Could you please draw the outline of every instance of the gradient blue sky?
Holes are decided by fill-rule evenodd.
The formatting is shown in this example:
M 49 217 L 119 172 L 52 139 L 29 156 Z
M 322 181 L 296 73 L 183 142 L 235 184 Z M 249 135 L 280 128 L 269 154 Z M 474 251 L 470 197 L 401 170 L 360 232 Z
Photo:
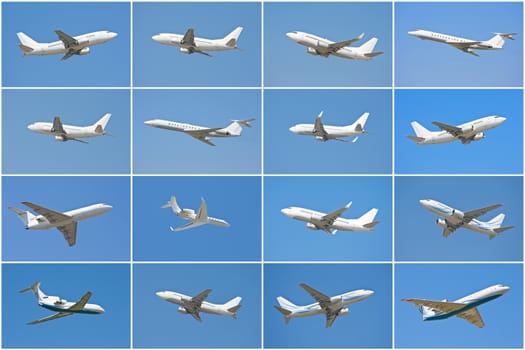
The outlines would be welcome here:
M 2 2 L 2 69 L 4 86 L 129 86 L 130 80 L 130 3 L 118 2 L 47 2 L 43 3 L 31 2 Z M 59 29 L 73 37 L 95 31 L 107 30 L 118 33 L 117 37 L 109 42 L 91 47 L 91 52 L 84 56 L 74 56 L 61 62 L 62 55 L 40 56 L 29 56 L 22 59 L 22 52 L 18 46 L 19 42 L 16 32 L 23 32 L 38 42 L 47 43 L 58 41 L 58 37 L 53 31 Z
M 3 191 L 2 200 L 3 219 L 2 226 L 2 252 L 3 260 L 10 261 L 101 261 L 129 260 L 130 250 L 130 200 L 129 196 L 130 182 L 128 177 L 4 177 L 2 184 Z M 69 247 L 61 232 L 54 228 L 46 230 L 25 230 L 24 226 L 15 213 L 11 212 L 8 207 L 12 206 L 35 213 L 20 202 L 29 201 L 59 212 L 63 212 L 98 203 L 105 203 L 113 206 L 112 210 L 102 215 L 78 222 L 76 246 Z
M 439 173 L 460 174 L 477 173 L 500 174 L 515 174 L 523 172 L 523 94 L 521 90 L 396 90 L 395 95 L 395 128 L 396 132 L 395 143 L 396 156 L 395 161 L 396 173 Z M 462 144 L 459 140 L 451 143 L 421 146 L 406 137 L 408 135 L 415 135 L 410 123 L 415 120 L 432 132 L 441 130 L 431 123 L 437 121 L 451 125 L 460 125 L 489 115 L 498 115 L 507 118 L 505 122 L 496 128 L 485 132 L 485 139 L 467 144 Z
M 353 261 L 374 260 L 391 261 L 392 241 L 391 177 L 265 177 L 264 184 L 265 196 L 264 215 L 265 260 L 320 261 Z M 341 217 L 351 219 L 358 218 L 372 208 L 376 207 L 379 211 L 375 219 L 380 222 L 371 232 L 354 232 L 338 231 L 334 237 L 321 231 L 307 230 L 305 222 L 292 219 L 281 213 L 281 209 L 293 206 L 301 207 L 327 213 L 332 212 L 346 205 L 350 200 L 353 204 Z
M 265 86 L 391 86 L 392 76 L 392 4 L 387 2 L 378 3 L 348 2 L 277 3 L 264 4 L 264 62 Z M 306 47 L 290 40 L 285 34 L 292 31 L 307 32 L 337 42 L 357 37 L 360 33 L 365 33 L 365 37 L 351 46 L 359 46 L 376 36 L 379 40 L 374 50 L 385 52 L 369 61 L 356 61 L 332 56 L 327 58 L 306 54 Z
M 195 261 L 211 261 L 260 260 L 261 252 L 261 181 L 259 177 L 134 177 L 134 259 L 156 261 L 160 260 Z M 202 197 L 206 200 L 209 216 L 226 220 L 232 226 L 222 227 L 210 224 L 178 232 L 170 232 L 170 226 L 175 228 L 190 223 L 175 215 L 170 208 L 160 208 L 170 199 L 171 195 L 176 196 L 179 207 L 198 211 Z
M 395 4 L 395 43 L 396 47 L 395 70 L 396 86 L 521 86 L 523 81 L 523 41 L 521 32 L 523 27 L 523 4 L 519 2 L 399 2 Z M 479 57 L 464 53 L 446 44 L 423 40 L 407 34 L 407 32 L 420 29 L 461 37 L 472 40 L 487 40 L 493 37 L 493 32 L 518 33 L 516 40 L 507 40 L 502 50 L 492 51 L 477 50 Z
M 3 333 L 2 346 L 6 348 L 20 347 L 27 348 L 130 348 L 130 267 L 125 264 L 2 264 L 2 335 Z M 53 313 L 38 306 L 35 297 L 30 293 L 19 294 L 19 291 L 30 286 L 37 281 L 41 282 L 41 288 L 47 295 L 58 296 L 69 301 L 77 301 L 88 291 L 94 293 L 88 302 L 100 305 L 105 309 L 105 313 L 100 315 L 76 315 L 31 326 L 25 323 L 52 315 Z
M 523 177 L 487 177 L 397 177 L 395 191 L 396 221 L 395 248 L 397 260 L 416 260 L 433 261 L 438 260 L 461 261 L 521 261 L 523 257 Z M 443 228 L 435 224 L 438 216 L 427 210 L 418 202 L 422 199 L 433 199 L 464 212 L 496 204 L 504 205 L 477 219 L 487 222 L 501 212 L 505 214 L 504 226 L 516 226 L 505 232 L 490 241 L 487 236 L 461 227 L 447 238 L 442 237 Z
M 168 265 L 154 264 L 134 264 L 134 288 L 133 286 L 134 304 L 133 341 L 134 347 L 167 348 L 259 348 L 261 344 L 261 266 L 257 264 L 172 264 Z M 210 287 L 212 291 L 206 301 L 222 305 L 236 296 L 242 296 L 241 307 L 237 314 L 237 320 L 226 316 L 220 316 L 201 313 L 202 323 L 197 322 L 192 316 L 178 313 L 178 305 L 167 302 L 157 297 L 154 292 L 167 290 L 178 292 L 190 296 L 194 296 Z
M 261 3 L 248 3 L 215 3 L 209 2 L 193 3 L 189 2 L 171 3 L 155 3 L 146 2 L 133 4 L 134 30 L 134 85 L 139 86 L 260 86 L 261 78 Z M 163 33 L 185 34 L 188 28 L 194 28 L 196 37 L 208 39 L 221 39 L 238 26 L 244 28 L 238 40 L 238 46 L 241 50 L 218 52 L 211 52 L 212 58 L 199 54 L 183 55 L 178 47 L 159 44 L 151 39 L 154 34 Z
M 264 329 L 264 347 L 269 348 L 390 348 L 392 340 L 392 273 L 390 264 L 266 264 L 264 272 L 264 310 L 265 314 Z M 369 289 L 376 292 L 364 301 L 348 306 L 350 314 L 337 318 L 331 328 L 325 329 L 326 318 L 324 315 L 293 319 L 286 326 L 283 315 L 272 306 L 277 305 L 276 297 L 282 296 L 297 305 L 308 305 L 316 302 L 309 294 L 299 286 L 299 283 L 305 283 L 327 295 L 333 296 L 357 289 Z
M 391 90 L 265 90 L 265 173 L 323 173 L 327 174 L 344 173 L 388 173 L 392 173 L 392 111 Z M 323 124 L 341 126 L 352 124 L 365 112 L 371 113 L 364 128 L 370 133 L 361 135 L 356 143 L 352 143 L 353 137 L 347 138 L 350 142 L 342 142 L 335 140 L 324 142 L 317 141 L 315 137 L 294 134 L 288 130 L 293 125 L 305 123 L 314 123 L 317 116 L 323 110 Z
M 139 90 L 134 92 L 134 173 L 188 173 L 192 174 L 217 173 L 235 174 L 246 173 L 260 173 L 261 163 L 261 103 L 260 90 Z M 228 126 L 233 119 L 256 118 L 252 123 L 252 128 L 243 128 L 241 137 L 223 138 L 215 138 L 211 140 L 216 146 L 210 146 L 183 133 L 155 128 L 144 124 L 145 120 L 162 119 L 187 123 L 211 128 Z
M 403 264 L 395 266 L 395 346 L 401 348 L 523 348 L 523 268 L 521 264 Z M 511 288 L 509 292 L 494 301 L 481 305 L 478 309 L 485 324 L 484 328 L 480 329 L 464 320 L 454 317 L 443 320 L 423 322 L 420 314 L 414 305 L 399 301 L 403 298 L 416 298 L 436 300 L 446 299 L 453 301 L 495 284 L 504 284 Z
M 3 138 L 3 173 L 14 174 L 43 173 L 47 174 L 58 173 L 130 173 L 130 116 L 129 91 L 125 90 L 3 90 L 2 120 Z M 85 139 L 90 144 L 84 144 L 76 141 L 58 142 L 53 136 L 35 133 L 26 128 L 33 122 L 53 122 L 54 116 L 60 116 L 62 123 L 67 125 L 84 126 L 92 125 L 107 113 L 113 114 L 105 130 L 111 135 Z

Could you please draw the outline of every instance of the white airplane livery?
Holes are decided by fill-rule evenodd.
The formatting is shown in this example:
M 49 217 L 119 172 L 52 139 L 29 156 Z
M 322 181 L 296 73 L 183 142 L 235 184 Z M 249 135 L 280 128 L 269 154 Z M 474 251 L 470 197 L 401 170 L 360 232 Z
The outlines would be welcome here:
M 202 197 L 201 201 L 201 205 L 197 213 L 192 209 L 181 209 L 177 204 L 175 196 L 171 196 L 170 201 L 163 205 L 161 208 L 171 208 L 174 213 L 178 216 L 186 220 L 190 220 L 191 222 L 185 225 L 180 227 L 174 228 L 170 226 L 170 231 L 180 231 L 200 226 L 206 224 L 211 224 L 224 227 L 228 227 L 231 225 L 224 220 L 208 216 L 206 202 Z
M 345 141 L 344 137 L 349 137 L 356 136 L 351 142 L 356 142 L 361 134 L 366 133 L 364 126 L 369 116 L 368 112 L 364 113 L 352 124 L 345 126 L 338 126 L 324 125 L 321 120 L 323 114 L 322 110 L 316 118 L 315 124 L 299 124 L 292 126 L 289 130 L 293 133 L 301 135 L 315 136 L 316 140 L 323 142 L 330 140 Z
M 277 297 L 279 305 L 274 307 L 284 316 L 286 325 L 293 318 L 307 317 L 322 314 L 326 314 L 326 328 L 331 327 L 337 317 L 348 315 L 350 311 L 346 306 L 363 300 L 374 294 L 374 291 L 362 289 L 348 292 L 338 295 L 330 297 L 303 283 L 299 285 L 310 294 L 316 301 L 315 303 L 303 306 L 298 306 L 281 296 Z
M 28 211 L 21 210 L 14 207 L 9 207 L 10 210 L 16 213 L 18 217 L 24 224 L 26 230 L 43 230 L 56 227 L 63 234 L 70 247 L 76 244 L 77 222 L 86 219 L 106 213 L 112 209 L 112 206 L 103 203 L 95 204 L 62 213 L 41 206 L 30 202 L 21 202 L 39 214 L 35 215 Z
M 24 33 L 19 31 L 17 35 L 20 41 L 19 46 L 23 52 L 23 57 L 28 56 L 40 56 L 60 54 L 64 54 L 61 60 L 65 60 L 74 55 L 86 55 L 90 53 L 90 46 L 101 44 L 109 41 L 115 38 L 119 34 L 108 31 L 99 31 L 85 34 L 73 37 L 59 30 L 54 30 L 60 40 L 55 42 L 47 43 L 41 43 L 37 42 Z
M 510 287 L 499 284 L 489 287 L 459 299 L 451 302 L 446 299 L 441 301 L 407 298 L 402 300 L 416 305 L 418 309 L 421 313 L 424 321 L 440 320 L 455 316 L 459 317 L 480 328 L 484 327 L 484 323 L 477 308 L 480 305 L 500 297 L 509 291 Z
M 82 138 L 87 138 L 106 135 L 105 128 L 111 117 L 111 114 L 107 113 L 95 123 L 93 125 L 81 127 L 80 126 L 66 125 L 62 124 L 60 117 L 56 116 L 54 118 L 53 123 L 45 122 L 38 122 L 28 125 L 28 129 L 34 132 L 43 134 L 52 135 L 54 136 L 56 141 L 63 142 L 71 140 L 83 143 L 88 143 Z
M 238 296 L 223 304 L 215 304 L 204 301 L 212 291 L 212 289 L 207 289 L 193 297 L 188 296 L 183 294 L 171 291 L 160 291 L 155 294 L 160 298 L 166 301 L 179 305 L 178 312 L 185 314 L 190 314 L 196 321 L 203 322 L 200 316 L 200 312 L 217 315 L 229 316 L 236 320 L 237 316 L 237 312 L 241 307 L 240 303 L 242 298 Z
M 483 41 L 477 41 L 454 36 L 430 31 L 424 30 L 417 30 L 413 31 L 409 31 L 408 34 L 424 40 L 430 40 L 450 45 L 464 52 L 476 56 L 480 56 L 474 50 L 495 50 L 502 49 L 506 39 L 514 40 L 514 36 L 518 33 L 493 33 L 495 34 L 491 39 Z
M 282 209 L 281 212 L 290 218 L 306 222 L 306 228 L 313 230 L 321 230 L 328 234 L 335 235 L 338 230 L 343 231 L 366 232 L 370 232 L 380 221 L 373 221 L 379 209 L 374 208 L 370 210 L 357 219 L 350 219 L 340 218 L 341 215 L 351 206 L 352 202 L 349 202 L 346 206 L 328 214 L 300 207 L 290 207 Z
M 21 290 L 20 294 L 28 291 L 32 291 L 38 301 L 38 305 L 56 313 L 50 316 L 27 323 L 28 325 L 32 325 L 76 314 L 102 314 L 106 311 L 101 306 L 94 304 L 88 304 L 88 302 L 93 293 L 87 292 L 76 302 L 70 302 L 57 296 L 48 296 L 40 290 L 40 282 L 36 282 L 31 287 Z
M 374 37 L 359 47 L 349 47 L 349 45 L 360 40 L 364 37 L 364 32 L 355 38 L 339 42 L 334 42 L 324 38 L 308 33 L 298 31 L 294 31 L 286 34 L 288 38 L 297 43 L 302 45 L 307 46 L 307 53 L 313 55 L 318 55 L 326 58 L 331 55 L 343 58 L 358 60 L 369 60 L 383 53 L 384 52 L 373 52 L 378 40 L 378 39 Z
M 232 32 L 221 39 L 208 39 L 195 37 L 193 28 L 188 29 L 184 35 L 179 34 L 163 33 L 157 34 L 152 37 L 153 40 L 161 44 L 180 47 L 180 52 L 186 54 L 199 53 L 204 55 L 211 56 L 207 51 L 221 51 L 239 49 L 237 46 L 237 41 L 243 29 L 242 27 L 237 27 Z
M 410 135 L 406 136 L 420 145 L 433 144 L 439 144 L 451 142 L 458 140 L 464 144 L 468 144 L 473 141 L 479 141 L 485 138 L 485 131 L 492 129 L 502 124 L 507 118 L 495 115 L 481 118 L 456 126 L 446 124 L 434 121 L 432 123 L 441 129 L 441 131 L 431 132 L 416 121 L 412 121 L 411 125 L 417 136 Z
M 487 222 L 483 222 L 475 219 L 501 206 L 501 204 L 497 204 L 482 208 L 465 212 L 452 208 L 440 202 L 430 199 L 424 199 L 419 201 L 423 207 L 444 219 L 437 219 L 436 224 L 444 229 L 443 232 L 443 236 L 447 237 L 457 229 L 461 227 L 480 233 L 488 235 L 490 240 L 503 232 L 515 227 L 511 226 L 502 227 L 505 216 L 505 214 L 499 214 Z

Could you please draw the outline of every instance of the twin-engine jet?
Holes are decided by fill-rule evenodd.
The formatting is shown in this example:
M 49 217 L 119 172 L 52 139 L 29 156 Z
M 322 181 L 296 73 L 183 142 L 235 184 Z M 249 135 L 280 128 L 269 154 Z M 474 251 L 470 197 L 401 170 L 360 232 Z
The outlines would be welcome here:
M 493 50 L 502 49 L 506 39 L 514 40 L 514 36 L 518 33 L 494 33 L 495 35 L 491 39 L 483 41 L 477 41 L 440 33 L 424 30 L 416 30 L 414 31 L 409 31 L 408 34 L 424 40 L 430 40 L 450 45 L 464 52 L 476 56 L 480 56 L 474 50 Z
M 293 133 L 301 135 L 315 136 L 316 140 L 323 142 L 330 140 L 345 141 L 344 137 L 356 136 L 351 142 L 356 142 L 358 139 L 360 134 L 366 133 L 364 127 L 369 115 L 369 112 L 364 113 L 352 124 L 345 126 L 338 126 L 324 125 L 321 120 L 323 114 L 322 110 L 316 118 L 315 124 L 299 124 L 292 126 L 289 130 Z
M 40 282 L 36 282 L 31 287 L 21 290 L 20 294 L 31 290 L 37 299 L 38 305 L 46 309 L 56 312 L 55 314 L 44 318 L 27 323 L 28 325 L 32 325 L 76 314 L 102 314 L 106 311 L 101 306 L 94 304 L 88 304 L 88 301 L 92 295 L 92 292 L 87 292 L 76 302 L 69 302 L 57 296 L 46 296 L 40 289 Z
M 179 305 L 178 311 L 184 314 L 190 314 L 196 321 L 203 322 L 200 316 L 200 312 L 217 315 L 230 316 L 235 319 L 237 318 L 237 312 L 241 307 L 240 303 L 242 298 L 238 296 L 223 304 L 215 304 L 204 301 L 212 291 L 212 289 L 207 289 L 196 296 L 192 297 L 179 293 L 171 291 L 160 291 L 155 294 L 160 298 L 166 301 Z
M 237 46 L 237 41 L 243 29 L 242 27 L 237 27 L 232 32 L 221 39 L 208 39 L 195 37 L 193 28 L 188 29 L 184 35 L 167 33 L 161 33 L 153 36 L 152 39 L 161 44 L 180 47 L 180 52 L 186 54 L 198 53 L 203 55 L 212 56 L 206 52 L 209 51 L 221 51 L 239 49 Z
M 90 46 L 101 44 L 109 41 L 115 38 L 119 34 L 108 31 L 99 31 L 85 34 L 73 37 L 59 30 L 54 30 L 60 40 L 55 42 L 47 43 L 41 43 L 37 42 L 24 33 L 19 31 L 17 35 L 20 41 L 19 46 L 23 52 L 23 57 L 30 55 L 39 56 L 63 54 L 62 60 L 65 60 L 74 55 L 86 55 L 90 53 Z
M 185 225 L 180 227 L 174 228 L 170 226 L 170 231 L 179 231 L 191 228 L 200 226 L 206 224 L 213 224 L 219 226 L 225 227 L 229 227 L 231 225 L 224 220 L 208 216 L 206 202 L 202 197 L 201 201 L 201 205 L 197 213 L 192 209 L 181 209 L 177 204 L 175 196 L 171 196 L 170 201 L 163 205 L 161 208 L 171 208 L 174 213 L 178 216 L 186 220 L 191 220 L 191 222 Z
M 299 285 L 308 292 L 316 301 L 315 303 L 304 306 L 298 306 L 281 296 L 277 297 L 279 305 L 274 307 L 284 316 L 286 325 L 293 318 L 312 316 L 322 314 L 326 314 L 326 328 L 331 327 L 338 315 L 339 316 L 349 315 L 350 310 L 344 306 L 346 306 L 363 300 L 374 294 L 374 291 L 364 289 L 352 291 L 331 297 L 328 296 L 320 292 L 304 283 Z
M 455 301 L 451 302 L 446 299 L 441 301 L 407 298 L 402 300 L 416 305 L 418 309 L 421 313 L 424 321 L 440 320 L 455 316 L 459 317 L 480 328 L 484 327 L 484 323 L 478 310 L 477 306 L 500 297 L 509 291 L 510 287 L 499 284 L 489 287 L 459 299 Z
M 92 125 L 83 127 L 79 126 L 68 125 L 62 124 L 60 117 L 56 116 L 54 118 L 53 123 L 45 122 L 38 122 L 28 125 L 28 129 L 34 132 L 43 134 L 52 135 L 54 136 L 56 141 L 63 142 L 71 140 L 83 143 L 89 143 L 81 139 L 106 135 L 105 128 L 111 117 L 111 113 L 107 113 L 95 123 Z

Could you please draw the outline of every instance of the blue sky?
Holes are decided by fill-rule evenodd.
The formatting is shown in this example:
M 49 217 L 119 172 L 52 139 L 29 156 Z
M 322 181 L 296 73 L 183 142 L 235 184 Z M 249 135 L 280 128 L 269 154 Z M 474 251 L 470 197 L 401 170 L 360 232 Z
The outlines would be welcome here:
M 130 275 L 129 266 L 124 264 L 3 264 L 2 269 L 2 307 L 2 332 L 3 336 L 2 347 L 7 348 L 19 347 L 26 348 L 130 348 Z M 52 315 L 53 313 L 38 306 L 35 297 L 30 293 L 19 294 L 19 291 L 30 286 L 36 281 L 40 281 L 42 291 L 51 296 L 58 296 L 69 301 L 77 301 L 88 291 L 93 292 L 89 302 L 100 305 L 105 309 L 105 313 L 100 315 L 76 315 L 31 326 L 25 323 Z M 96 336 L 87 336 L 86 332 L 91 334 Z
M 260 260 L 261 244 L 261 181 L 259 177 L 134 177 L 134 260 L 141 260 L 214 261 L 212 260 L 229 261 L 241 260 L 248 261 Z M 232 226 L 226 227 L 206 225 L 178 232 L 170 232 L 170 226 L 176 228 L 190 222 L 176 216 L 170 208 L 160 208 L 170 199 L 171 195 L 176 196 L 179 207 L 198 211 L 202 197 L 206 200 L 209 216 L 226 220 Z
M 523 257 L 523 177 L 483 177 L 397 177 L 395 190 L 396 224 L 395 247 L 397 260 L 422 260 L 427 261 L 438 260 L 461 261 L 521 261 Z M 505 214 L 504 226 L 516 226 L 505 232 L 490 241 L 487 236 L 461 227 L 447 238 L 442 237 L 443 228 L 435 224 L 437 216 L 423 207 L 418 201 L 422 199 L 433 199 L 464 212 L 496 204 L 504 205 L 477 219 L 487 222 L 501 212 Z
M 130 182 L 128 177 L 4 177 L 2 184 L 3 191 L 2 200 L 3 219 L 2 226 L 2 251 L 3 261 L 94 261 L 101 260 L 106 261 L 129 260 L 130 250 L 130 200 L 129 196 Z M 28 201 L 59 212 L 63 212 L 98 203 L 105 203 L 113 206 L 112 210 L 102 215 L 78 222 L 76 246 L 69 247 L 61 232 L 54 228 L 46 230 L 25 230 L 24 226 L 15 213 L 11 212 L 8 207 L 13 206 L 23 210 L 28 210 L 35 214 L 20 202 Z
M 523 4 L 518 2 L 398 2 L 395 6 L 395 43 L 396 47 L 395 68 L 396 86 L 522 86 L 523 76 L 523 41 L 520 37 L 523 26 Z M 419 39 L 406 33 L 418 29 L 426 30 L 460 37 L 472 40 L 487 40 L 493 37 L 493 32 L 508 33 L 519 32 L 517 40 L 507 40 L 502 50 L 490 51 L 477 50 L 479 57 L 464 53 L 459 50 L 445 44 Z
M 235 174 L 246 173 L 260 173 L 261 163 L 261 102 L 260 91 L 252 90 L 140 90 L 134 92 L 134 173 L 174 173 L 179 174 L 188 173 L 192 174 L 217 173 Z M 256 118 L 252 123 L 252 128 L 243 128 L 241 137 L 225 138 L 214 138 L 210 140 L 217 145 L 212 147 L 183 133 L 155 128 L 144 124 L 145 120 L 162 119 L 187 123 L 211 128 L 228 126 L 233 119 Z
M 2 4 L 2 38 L 3 86 L 129 86 L 130 80 L 130 4 L 111 2 L 42 3 L 30 2 L 8 2 Z M 16 32 L 23 32 L 38 42 L 47 43 L 58 41 L 58 38 L 54 32 L 57 28 L 72 36 L 76 36 L 96 31 L 107 30 L 118 33 L 117 37 L 109 42 L 91 47 L 91 52 L 84 56 L 74 56 L 61 62 L 62 55 L 40 56 L 29 56 L 22 59 L 22 52 L 18 46 L 19 42 Z
M 265 173 L 323 173 L 327 174 L 344 173 L 392 173 L 392 129 L 391 90 L 265 90 Z M 356 143 L 352 143 L 353 137 L 348 138 L 349 142 L 342 142 L 334 140 L 323 142 L 317 141 L 314 137 L 294 134 L 288 130 L 293 125 L 304 123 L 314 123 L 317 116 L 323 110 L 323 124 L 341 126 L 352 124 L 365 112 L 371 113 L 364 128 L 370 133 L 361 135 Z
M 3 90 L 2 121 L 3 135 L 3 173 L 41 174 L 64 173 L 130 173 L 130 114 L 129 91 L 125 90 Z M 62 123 L 67 125 L 84 126 L 92 125 L 107 113 L 113 114 L 105 130 L 111 135 L 87 139 L 88 145 L 75 141 L 57 142 L 53 136 L 35 133 L 26 128 L 33 122 L 47 122 L 52 123 L 55 116 L 60 116 Z
M 266 264 L 264 272 L 265 285 L 264 300 L 265 321 L 264 326 L 264 347 L 271 348 L 390 348 L 392 339 L 392 273 L 390 264 Z M 325 329 L 326 318 L 324 315 L 293 319 L 286 325 L 283 316 L 272 306 L 277 305 L 276 297 L 282 296 L 297 305 L 307 305 L 315 302 L 307 292 L 300 287 L 298 283 L 305 283 L 327 295 L 333 296 L 357 289 L 369 289 L 376 292 L 365 300 L 349 306 L 350 312 L 347 316 L 337 318 L 331 328 Z
M 146 264 L 134 264 L 134 304 L 133 347 L 166 348 L 259 348 L 261 343 L 261 268 L 259 264 Z M 167 302 L 157 297 L 154 292 L 167 290 L 178 292 L 190 296 L 194 296 L 210 287 L 212 291 L 206 301 L 218 304 L 222 304 L 237 296 L 242 296 L 241 307 L 237 314 L 237 320 L 226 316 L 220 316 L 201 313 L 202 323 L 197 322 L 189 315 L 178 313 L 178 305 Z
M 396 173 L 439 173 L 460 174 L 471 173 L 512 174 L 523 173 L 523 94 L 521 90 L 396 90 L 395 95 L 395 146 L 396 154 L 395 161 Z M 430 131 L 441 131 L 431 123 L 437 121 L 451 125 L 460 125 L 489 115 L 498 115 L 507 118 L 505 122 L 496 128 L 485 132 L 485 139 L 467 144 L 463 144 L 459 141 L 443 144 L 420 146 L 405 136 L 416 135 L 409 123 L 417 121 Z
M 328 3 L 324 2 L 302 3 L 264 3 L 265 53 L 264 62 L 265 86 L 391 86 L 392 76 L 392 4 L 387 2 L 379 3 Z M 366 37 L 351 46 L 359 46 L 376 36 L 379 40 L 374 51 L 385 52 L 369 61 L 355 61 L 332 56 L 327 58 L 306 54 L 306 47 L 290 40 L 285 34 L 292 31 L 307 32 L 337 42 L 354 38 L 364 32 Z
M 395 319 L 396 325 L 395 346 L 401 348 L 523 348 L 523 268 L 521 264 L 407 264 L 395 266 Z M 436 300 L 446 299 L 453 301 L 495 284 L 503 284 L 511 288 L 509 292 L 494 301 L 481 305 L 478 309 L 485 324 L 484 328 L 480 329 L 464 320 L 454 317 L 443 320 L 423 322 L 420 314 L 414 305 L 399 301 L 403 298 L 416 298 Z
M 265 177 L 264 184 L 265 197 L 264 216 L 265 260 L 282 261 L 313 261 L 344 261 L 351 260 L 355 261 L 374 260 L 391 261 L 392 241 L 391 177 Z M 351 232 L 339 231 L 334 237 L 321 231 L 313 231 L 306 228 L 306 223 L 288 217 L 281 213 L 281 209 L 293 206 L 306 208 L 326 213 L 332 212 L 346 205 L 350 200 L 353 204 L 341 217 L 351 219 L 358 218 L 372 208 L 376 207 L 379 211 L 375 219 L 380 222 L 371 232 Z
M 261 3 L 213 3 L 209 2 L 195 3 L 143 3 L 133 4 L 134 30 L 134 86 L 260 86 L 261 78 Z M 196 37 L 208 39 L 221 39 L 238 26 L 244 28 L 238 40 L 238 46 L 241 50 L 218 52 L 212 52 L 210 57 L 199 54 L 183 55 L 178 47 L 159 44 L 151 39 L 154 34 L 165 33 L 184 34 L 188 28 L 194 28 Z

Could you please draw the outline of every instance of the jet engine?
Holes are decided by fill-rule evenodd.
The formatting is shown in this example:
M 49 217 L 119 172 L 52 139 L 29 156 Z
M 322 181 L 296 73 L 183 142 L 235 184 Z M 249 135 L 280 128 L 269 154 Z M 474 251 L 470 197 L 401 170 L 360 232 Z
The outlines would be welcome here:
M 337 316 L 344 316 L 349 314 L 350 312 L 351 311 L 347 308 L 342 308 L 337 314 Z
M 446 220 L 442 219 L 437 219 L 436 222 L 437 225 L 444 228 L 447 228 L 448 224 L 447 226 Z
M 192 50 L 191 50 L 187 48 L 182 47 L 181 49 L 180 47 L 180 52 L 184 54 L 191 54 L 193 53 Z
M 56 135 L 55 138 L 56 141 L 63 142 L 67 141 L 67 140 L 64 136 L 60 135 Z
M 316 136 L 316 140 L 321 142 L 325 142 L 327 139 L 325 137 L 321 136 Z
M 178 311 L 183 314 L 188 314 L 187 310 L 182 306 L 179 306 Z
M 88 47 L 86 47 L 84 48 L 79 51 L 78 50 L 78 55 L 86 55 L 90 53 L 90 48 Z
M 308 46 L 306 50 L 308 54 L 314 55 L 318 55 L 317 49 L 316 51 L 314 48 L 309 47 Z
M 472 139 L 473 141 L 477 141 L 481 140 L 485 138 L 485 136 L 484 132 L 480 132 L 480 133 L 475 134 L 473 138 Z
M 452 216 L 453 216 L 458 219 L 463 219 L 464 215 L 464 213 L 463 212 L 456 209 L 453 209 L 452 212 Z
M 306 226 L 308 229 L 313 230 L 319 230 L 319 228 L 315 225 L 311 223 L 307 223 Z

